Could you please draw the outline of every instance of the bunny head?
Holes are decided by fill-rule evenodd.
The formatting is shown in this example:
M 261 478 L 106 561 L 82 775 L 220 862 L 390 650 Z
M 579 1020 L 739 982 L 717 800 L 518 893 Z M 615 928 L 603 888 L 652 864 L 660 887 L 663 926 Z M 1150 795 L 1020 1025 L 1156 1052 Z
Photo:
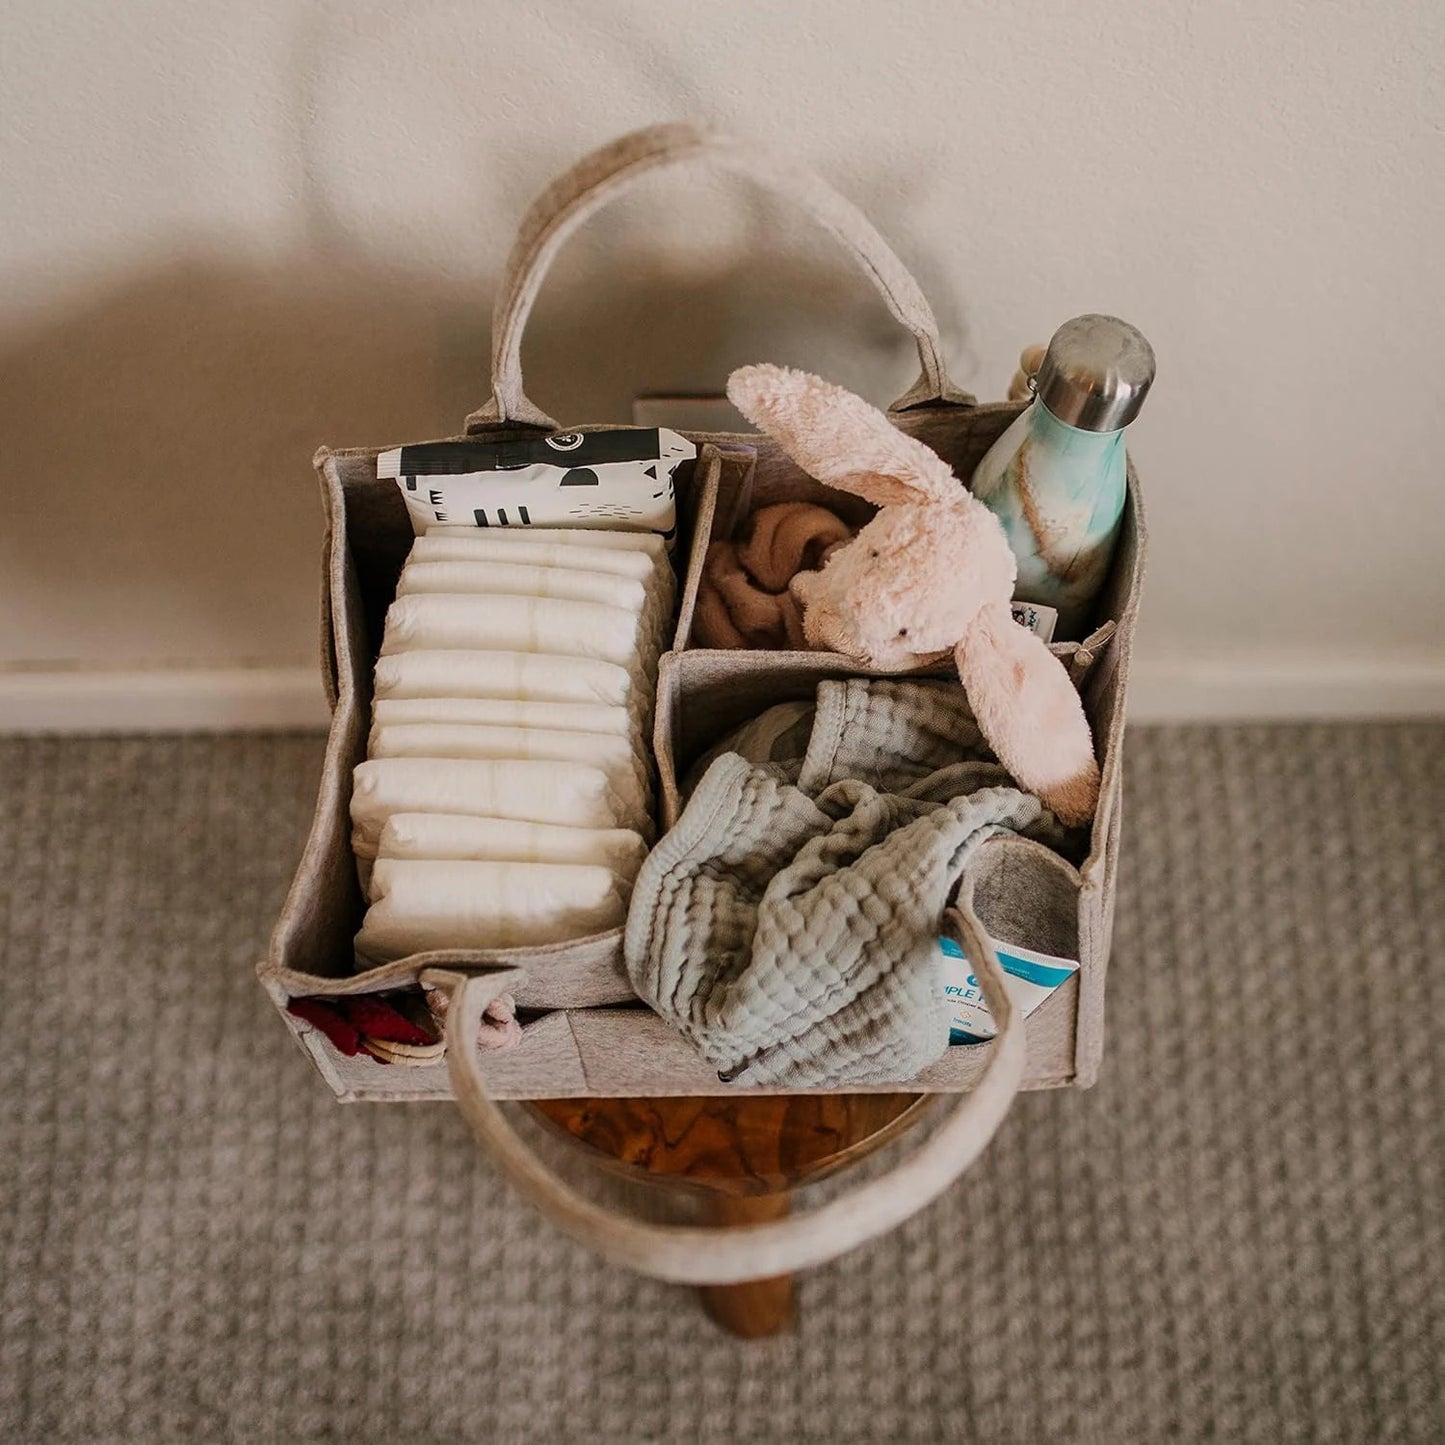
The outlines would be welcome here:
M 843 653 L 880 670 L 900 670 L 943 657 L 955 647 L 985 603 L 1010 598 L 1016 565 L 998 520 L 969 494 L 944 461 L 924 444 L 899 432 L 881 412 L 850 392 L 801 371 L 760 364 L 733 373 L 727 394 L 744 416 L 777 439 L 790 456 L 815 479 L 861 497 L 881 509 L 851 542 L 834 552 L 822 570 L 795 575 L 790 589 L 804 609 L 804 632 L 811 645 Z
M 951 503 L 918 501 L 884 507 L 849 544 L 835 552 L 823 570 L 796 574 L 790 590 L 804 609 L 804 633 L 811 645 L 842 653 L 881 670 L 902 670 L 942 658 L 952 650 L 982 606 L 991 600 L 1010 596 L 1015 562 L 995 518 L 979 506 L 982 517 Z

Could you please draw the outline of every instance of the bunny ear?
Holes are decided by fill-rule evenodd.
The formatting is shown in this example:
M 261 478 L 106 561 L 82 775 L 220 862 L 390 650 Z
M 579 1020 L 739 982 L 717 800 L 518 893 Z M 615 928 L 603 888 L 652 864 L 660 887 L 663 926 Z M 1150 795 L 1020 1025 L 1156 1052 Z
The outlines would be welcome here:
M 924 444 L 900 432 L 883 413 L 853 393 L 805 372 L 766 363 L 741 368 L 730 375 L 727 396 L 747 419 L 776 440 L 801 468 L 819 481 L 857 495 L 879 507 L 926 500 L 955 500 L 963 488 L 946 462 Z
M 1094 754 L 1091 730 L 1081 699 L 1063 667 L 1037 636 L 1013 621 L 1007 602 L 996 601 L 983 606 L 955 650 L 956 664 L 981 732 L 1001 762 L 1024 788 L 1033 792 L 1067 825 L 1080 825 L 1092 819 L 1098 800 L 1101 776 Z

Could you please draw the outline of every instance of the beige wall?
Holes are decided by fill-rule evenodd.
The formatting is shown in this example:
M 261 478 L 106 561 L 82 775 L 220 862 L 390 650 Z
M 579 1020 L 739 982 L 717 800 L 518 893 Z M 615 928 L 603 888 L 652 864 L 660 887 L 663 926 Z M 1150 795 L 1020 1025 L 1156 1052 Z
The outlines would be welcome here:
M 1246 675 L 1438 676 L 1445 601 L 1445 469 L 1438 447 L 1445 207 L 1441 5 L 1388 0 L 1370 6 L 1038 0 L 1028 4 L 777 4 L 777 0 L 335 4 L 9 0 L 0 7 L 0 404 L 5 520 L 0 532 L 0 668 L 308 666 L 312 656 L 319 514 L 308 463 L 315 445 L 391 442 L 448 432 L 481 397 L 490 287 L 521 208 L 548 176 L 604 137 L 655 119 L 689 114 L 766 139 L 810 162 L 866 208 L 918 273 L 942 320 L 959 382 L 999 396 L 1019 346 L 1086 308 L 1124 314 L 1153 338 L 1160 381 L 1133 438 L 1155 529 L 1143 654 L 1154 678 Z M 884 400 L 910 380 L 909 349 L 849 268 L 783 208 L 720 179 L 656 181 L 569 250 L 536 316 L 527 355 L 532 395 L 566 420 L 624 418 L 636 390 L 716 387 L 732 364 L 768 357 L 809 365 Z

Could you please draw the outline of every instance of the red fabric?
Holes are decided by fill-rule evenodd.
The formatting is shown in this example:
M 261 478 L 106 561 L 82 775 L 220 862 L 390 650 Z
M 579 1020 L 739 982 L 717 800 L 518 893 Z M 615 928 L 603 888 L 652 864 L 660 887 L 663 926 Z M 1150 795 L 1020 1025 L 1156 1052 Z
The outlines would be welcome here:
M 362 1041 L 360 1032 L 334 1008 L 330 1001 L 309 997 L 289 999 L 287 1003 L 288 1011 L 321 1031 L 332 1045 L 345 1056 L 354 1056 L 361 1051 Z
M 332 1002 L 348 1022 L 363 1035 L 386 1042 L 423 1045 L 435 1043 L 436 1037 L 413 1022 L 377 995 L 359 995 L 339 998 Z

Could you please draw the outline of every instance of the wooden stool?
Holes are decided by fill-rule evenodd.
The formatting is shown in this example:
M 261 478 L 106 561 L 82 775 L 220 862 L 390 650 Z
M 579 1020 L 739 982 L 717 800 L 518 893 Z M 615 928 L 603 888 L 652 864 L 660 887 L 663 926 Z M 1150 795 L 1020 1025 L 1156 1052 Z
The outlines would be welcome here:
M 929 1096 L 916 1094 L 836 1095 L 820 1094 L 723 1099 L 707 1097 L 545 1100 L 531 1104 L 541 1116 L 589 1149 L 607 1167 L 634 1179 L 641 1177 L 702 1190 L 709 1217 L 719 1225 L 763 1222 L 787 1215 L 792 1190 L 858 1160 L 900 1134 L 918 1118 Z M 781 1331 L 792 1319 L 792 1276 L 733 1285 L 702 1287 L 704 1309 L 723 1327 L 742 1337 L 759 1337 Z

